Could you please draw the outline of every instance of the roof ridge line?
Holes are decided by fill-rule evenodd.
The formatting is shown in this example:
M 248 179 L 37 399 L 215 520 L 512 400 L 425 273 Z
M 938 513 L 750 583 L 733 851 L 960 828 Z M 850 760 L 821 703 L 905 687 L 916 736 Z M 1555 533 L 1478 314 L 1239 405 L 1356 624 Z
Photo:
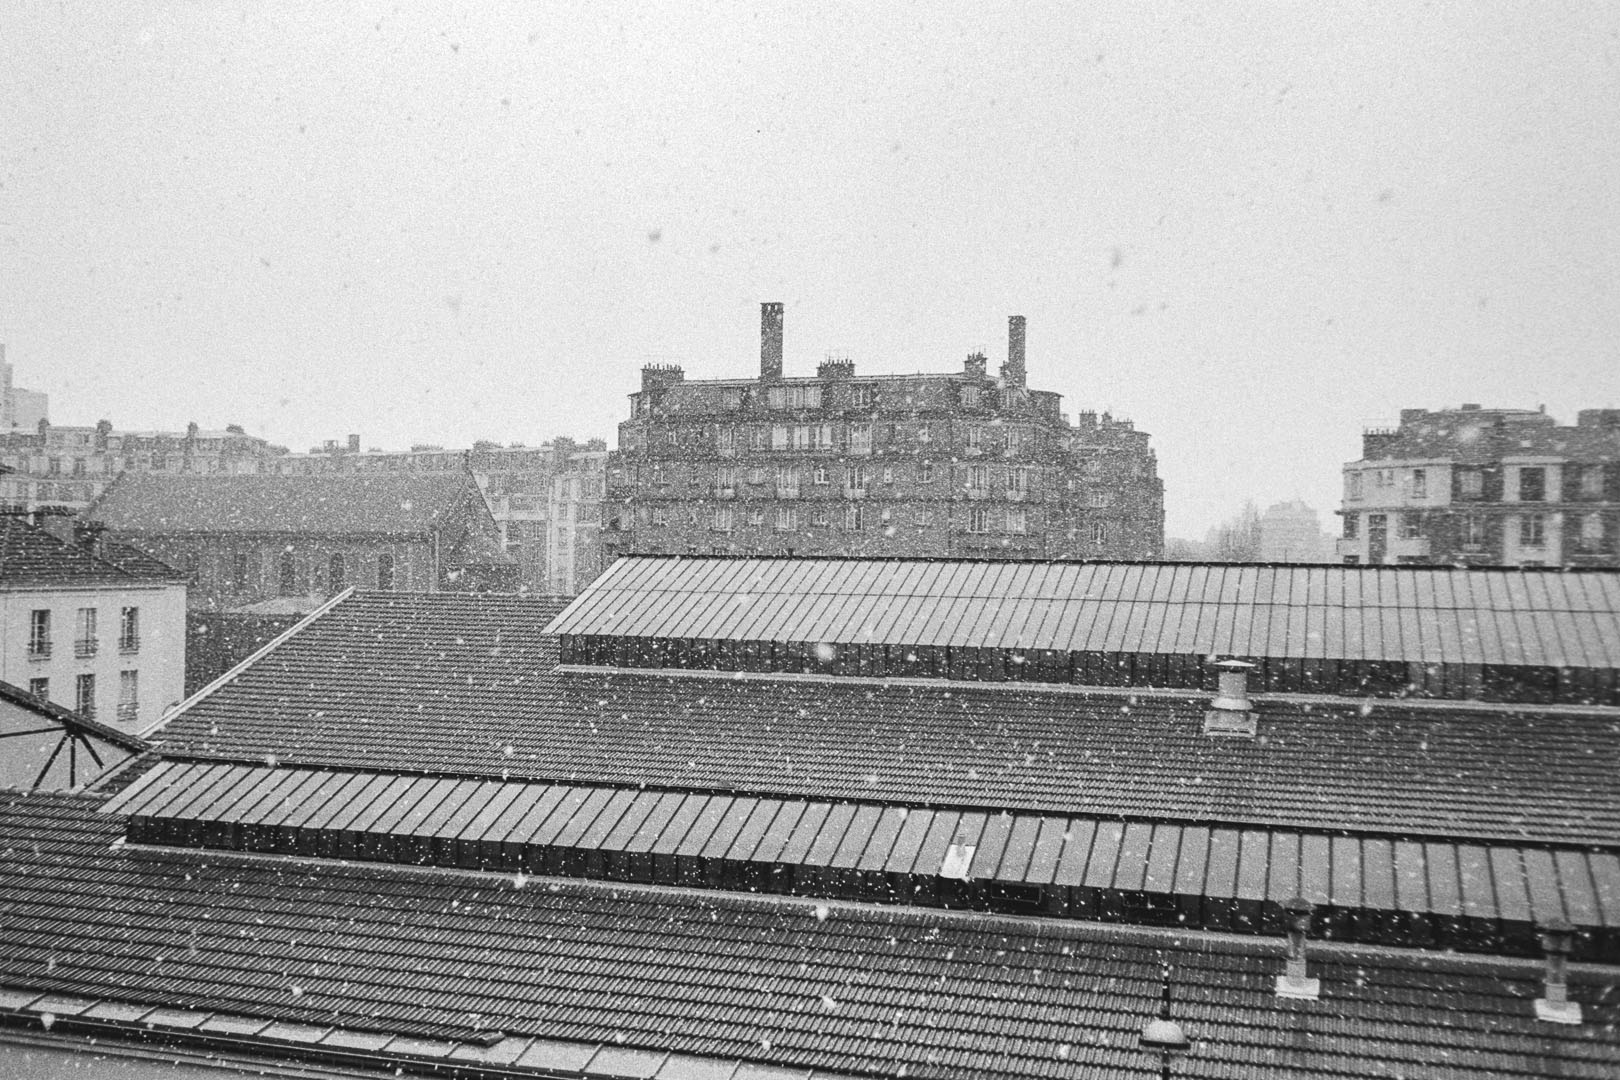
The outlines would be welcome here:
M 185 699 L 172 710 L 138 733 L 141 737 L 146 737 L 182 714 L 232 681 L 245 670 L 305 628 L 355 592 L 355 587 L 351 585 L 331 598 L 233 667 Z

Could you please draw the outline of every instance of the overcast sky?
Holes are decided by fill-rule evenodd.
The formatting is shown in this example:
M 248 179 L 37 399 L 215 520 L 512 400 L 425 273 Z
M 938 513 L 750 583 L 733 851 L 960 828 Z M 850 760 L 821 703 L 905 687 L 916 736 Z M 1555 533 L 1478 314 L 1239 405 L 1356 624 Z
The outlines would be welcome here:
M 850 355 L 861 372 L 955 370 L 974 348 L 1004 359 L 1007 314 L 1028 316 L 1030 385 L 1063 393 L 1066 411 L 1111 409 L 1154 435 L 1172 535 L 1197 537 L 1243 502 L 1303 497 L 1328 515 L 1362 428 L 1411 407 L 1543 405 L 1569 423 L 1579 407 L 1620 406 L 1620 6 L 1613 3 L 1265 4 L 842 5 L 542 4 L 391 5 L 145 2 L 37 4 L 0 0 L 0 333 L 20 385 L 49 391 L 54 422 L 176 429 L 237 423 L 297 450 L 357 431 L 368 448 L 614 435 L 645 361 L 679 361 L 697 379 L 756 373 L 759 301 L 785 301 L 787 372 L 807 375 L 830 350 Z

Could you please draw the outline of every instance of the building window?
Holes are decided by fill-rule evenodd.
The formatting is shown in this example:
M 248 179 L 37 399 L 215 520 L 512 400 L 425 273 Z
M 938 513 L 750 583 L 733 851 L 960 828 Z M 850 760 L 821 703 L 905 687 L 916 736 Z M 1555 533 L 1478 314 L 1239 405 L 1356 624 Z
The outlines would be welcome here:
M 930 425 L 926 422 L 918 424 L 917 433 L 917 440 L 923 443 L 927 443 L 931 441 L 931 430 Z
M 664 527 L 668 525 L 668 508 L 664 505 L 659 505 L 652 508 L 651 517 L 651 524 L 656 527 Z
M 849 433 L 849 448 L 851 453 L 870 453 L 872 448 L 872 427 L 870 423 L 850 424 Z
M 961 388 L 961 401 L 963 406 L 968 407 L 974 407 L 978 405 L 980 400 L 980 389 L 976 386 L 965 386 Z
M 1581 469 L 1579 485 L 1579 490 L 1582 497 L 1589 498 L 1600 498 L 1603 493 L 1604 470 L 1602 465 L 1588 465 Z
M 734 451 L 737 447 L 739 442 L 737 429 L 728 426 L 717 428 L 716 441 L 718 450 L 722 452 Z
M 814 469 L 814 483 L 818 485 L 826 485 L 830 484 L 830 471 L 826 465 L 817 465 Z
M 1545 546 L 1545 516 L 1541 514 L 1526 514 L 1520 518 L 1520 546 L 1527 548 L 1540 548 Z
M 760 466 L 751 466 L 748 471 L 748 483 L 755 485 L 763 484 L 765 481 L 765 469 Z
M 391 553 L 383 553 L 378 555 L 377 570 L 377 589 L 385 591 L 393 591 L 395 580 L 395 559 Z
M 334 594 L 342 590 L 346 583 L 346 574 L 345 559 L 343 553 L 333 553 L 329 559 L 328 575 L 329 581 L 329 591 Z
M 1027 534 L 1027 513 L 1024 507 L 1007 507 L 1006 512 L 1006 533 L 1017 535 Z
M 777 507 L 775 518 L 775 530 L 779 532 L 789 532 L 795 530 L 795 520 L 794 507 Z
M 1460 495 L 1464 497 L 1477 498 L 1483 494 L 1483 471 L 1476 468 L 1458 469 L 1458 490 Z
M 813 385 L 779 386 L 770 388 L 768 395 L 768 404 L 772 409 L 791 408 L 820 408 L 822 389 L 818 383 Z
M 926 526 L 930 524 L 931 520 L 931 514 L 929 510 L 923 507 L 918 507 L 913 509 L 913 524 L 917 526 Z
M 297 577 L 296 564 L 293 553 L 289 551 L 283 551 L 279 558 L 279 591 L 281 595 L 286 596 L 296 595 L 297 590 Z
M 982 492 L 988 488 L 988 467 L 980 465 L 974 465 L 968 467 L 968 490 Z
M 801 474 L 798 467 L 789 465 L 777 466 L 775 479 L 777 496 L 783 498 L 797 498 L 800 494 L 800 482 Z
M 1411 497 L 1421 499 L 1427 497 L 1427 481 L 1425 469 L 1413 469 L 1411 475 Z
M 926 483 L 931 483 L 934 479 L 934 466 L 932 462 L 923 461 L 919 467 L 919 482 Z
M 714 508 L 712 528 L 718 531 L 730 532 L 733 527 L 733 508 L 729 505 Z
M 1018 466 L 1008 469 L 1008 492 L 1023 494 L 1028 492 L 1028 477 L 1029 471 L 1027 467 Z
M 75 681 L 75 700 L 74 711 L 86 719 L 93 719 L 95 715 L 95 674 L 83 673 L 77 675 Z
M 1545 469 L 1540 467 L 1520 467 L 1519 472 L 1519 500 L 1523 502 L 1539 502 L 1545 500 Z
M 1093 508 L 1106 508 L 1109 504 L 1109 496 L 1107 492 L 1103 491 L 1092 491 L 1089 496 L 1089 506 Z
M 31 658 L 42 658 L 49 657 L 51 653 L 51 611 L 47 609 L 33 609 L 30 615 L 30 631 L 28 653 Z
M 1347 498 L 1352 499 L 1361 499 L 1364 495 L 1364 479 L 1361 472 L 1349 472 L 1347 476 Z
M 1596 512 L 1582 515 L 1578 543 L 1578 549 L 1584 553 L 1600 553 L 1604 547 L 1605 530 L 1602 516 Z
M 138 718 L 139 705 L 138 692 L 138 670 L 121 670 L 120 675 L 118 710 L 118 721 L 125 724 L 133 724 Z
M 864 507 L 858 504 L 854 504 L 846 507 L 845 520 L 845 529 L 850 532 L 861 532 L 864 528 Z
M 771 450 L 781 451 L 788 449 L 789 441 L 789 428 L 785 425 L 776 425 L 771 428 Z
M 1354 513 L 1347 513 L 1343 516 L 1342 535 L 1344 539 L 1353 540 L 1357 539 L 1359 534 L 1359 515 Z
M 1400 516 L 1402 533 L 1403 538 L 1410 539 L 1420 538 L 1424 535 L 1423 520 L 1420 514 L 1406 513 Z
M 984 533 L 988 531 L 989 514 L 987 509 L 983 507 L 974 507 L 969 510 L 968 521 L 968 532 L 973 533 Z
M 764 510 L 755 508 L 748 511 L 748 525 L 757 527 L 764 525 Z
M 980 425 L 974 424 L 967 427 L 967 445 L 969 449 L 980 450 L 983 448 L 984 440 L 984 430 Z
M 829 526 L 829 514 L 827 510 L 824 506 L 819 506 L 814 509 L 812 519 L 812 524 L 816 526 Z
M 892 465 L 884 465 L 882 469 L 882 481 L 885 485 L 894 483 L 894 471 Z
M 236 552 L 233 557 L 233 566 L 232 583 L 234 590 L 239 592 L 244 591 L 248 588 L 248 579 L 250 562 L 248 552 Z
M 733 410 L 741 408 L 743 398 L 741 388 L 733 387 L 722 389 L 722 404 L 725 409 Z
M 121 653 L 133 653 L 139 651 L 140 641 L 139 610 L 138 606 L 123 606 L 120 613 L 119 648 Z
M 868 487 L 869 473 L 866 465 L 851 465 L 846 468 L 846 478 L 845 485 L 847 490 L 851 492 L 864 492 Z
M 718 467 L 716 474 L 716 484 L 717 494 L 728 496 L 734 494 L 736 485 L 736 467 L 728 465 Z
M 80 607 L 77 611 L 76 625 L 75 652 L 76 657 L 90 657 L 96 655 L 98 648 L 97 623 L 97 609 L 93 607 Z
M 1108 532 L 1106 522 L 1093 522 L 1091 530 L 1093 544 L 1104 544 L 1107 540 Z
M 1466 515 L 1461 519 L 1460 530 L 1460 542 L 1464 548 L 1477 548 L 1482 547 L 1485 541 L 1485 531 L 1483 519 L 1477 515 Z
M 876 406 L 876 387 L 868 385 L 860 385 L 853 388 L 853 394 L 854 406 L 858 408 L 870 408 Z
M 29 693 L 40 701 L 48 701 L 50 692 L 50 681 L 48 677 L 30 678 L 29 685 Z

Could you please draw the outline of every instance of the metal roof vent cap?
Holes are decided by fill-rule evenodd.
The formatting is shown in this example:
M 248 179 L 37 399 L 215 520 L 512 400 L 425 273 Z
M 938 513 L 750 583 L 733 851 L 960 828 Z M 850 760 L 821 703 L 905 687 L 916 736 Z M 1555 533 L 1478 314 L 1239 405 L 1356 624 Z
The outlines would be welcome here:
M 1167 965 L 1163 974 L 1163 986 L 1160 1010 L 1158 1016 L 1146 1024 L 1139 1035 L 1139 1044 L 1142 1050 L 1160 1055 L 1162 1080 L 1170 1078 L 1170 1065 L 1172 1057 L 1190 1051 L 1191 1043 L 1181 1026 L 1170 1018 L 1170 971 Z
M 1572 951 L 1575 927 L 1561 916 L 1544 923 L 1539 931 L 1545 955 L 1544 982 L 1544 996 L 1534 1001 L 1537 1019 L 1548 1022 L 1573 1025 L 1582 1023 L 1581 1005 L 1567 998 L 1567 965 L 1569 956 Z
M 1300 896 L 1294 896 L 1282 906 L 1287 919 L 1287 960 L 1285 972 L 1276 977 L 1275 992 L 1278 997 L 1302 1000 L 1318 1000 L 1320 996 L 1320 984 L 1318 979 L 1308 977 L 1305 945 L 1311 927 L 1314 905 Z
M 1256 719 L 1248 694 L 1247 683 L 1248 674 L 1256 665 L 1241 660 L 1229 659 L 1213 663 L 1219 674 L 1218 692 L 1204 718 L 1204 734 L 1254 738 L 1257 732 Z

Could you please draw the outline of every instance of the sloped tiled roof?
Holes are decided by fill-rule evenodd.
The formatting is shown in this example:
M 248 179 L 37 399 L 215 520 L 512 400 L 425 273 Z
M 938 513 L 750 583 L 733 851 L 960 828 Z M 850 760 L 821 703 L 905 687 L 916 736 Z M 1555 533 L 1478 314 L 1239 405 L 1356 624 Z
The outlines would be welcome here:
M 165 755 L 324 766 L 764 793 L 834 799 L 1395 833 L 1614 845 L 1620 834 L 1620 716 L 1612 712 L 1260 701 L 1258 739 L 1213 739 L 1202 734 L 1202 696 L 1042 689 L 1016 684 L 979 685 L 727 674 L 555 670 L 555 644 L 541 633 L 549 600 L 444 595 L 356 594 L 167 725 L 159 736 Z
M 623 558 L 582 592 L 551 628 L 553 633 L 641 638 L 970 647 L 1017 650 L 1620 668 L 1620 570 L 1570 571 L 1485 568 L 1042 562 L 883 558 L 740 558 L 642 555 Z
M 474 1030 L 882 1076 L 1108 1078 L 1150 1075 L 1157 1062 L 1138 1048 L 1138 1032 L 1157 1009 L 1163 964 L 1171 967 L 1176 1014 L 1195 1046 L 1177 1068 L 1188 1074 L 1256 1078 L 1404 1076 L 1608 1077 L 1620 1057 L 1620 1007 L 1614 968 L 1575 969 L 1571 992 L 1586 1014 L 1577 1027 L 1537 1022 L 1538 965 L 1378 950 L 1314 947 L 1311 973 L 1322 981 L 1319 1002 L 1286 1001 L 1274 995 L 1280 947 L 1189 932 L 1111 930 L 1086 924 L 466 873 L 119 847 L 123 823 L 90 797 L 0 795 L 0 876 L 0 984 L 312 1024 L 457 1039 Z
M 0 588 L 29 588 L 68 585 L 120 585 L 175 582 L 183 579 L 173 568 L 120 544 L 107 544 L 100 555 L 84 546 L 65 541 L 17 516 L 0 515 Z
M 283 533 L 419 535 L 455 517 L 474 482 L 468 474 L 458 472 L 371 475 L 323 474 L 302 476 L 262 475 L 182 476 L 146 473 L 124 473 L 86 513 L 87 517 L 124 534 L 233 533 Z

